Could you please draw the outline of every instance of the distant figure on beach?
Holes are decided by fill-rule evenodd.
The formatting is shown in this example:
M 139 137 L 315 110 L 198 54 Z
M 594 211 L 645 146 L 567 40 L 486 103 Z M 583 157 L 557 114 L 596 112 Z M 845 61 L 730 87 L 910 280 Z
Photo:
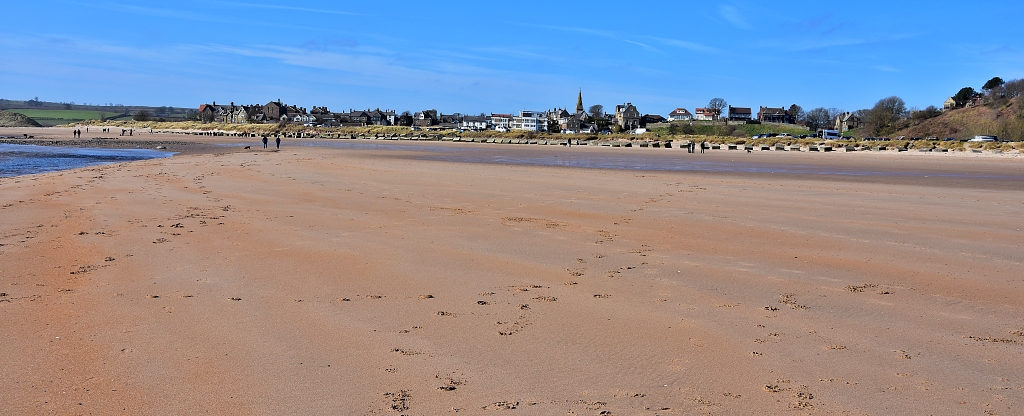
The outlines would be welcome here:
M 123 129 L 122 130 L 120 134 L 120 136 L 124 136 L 124 135 L 126 131 L 127 130 Z
M 129 136 L 132 136 L 133 134 L 133 129 L 129 129 Z
M 281 139 L 279 135 L 275 137 L 275 140 L 277 149 L 280 149 Z
M 268 145 L 268 138 L 265 136 L 262 137 L 262 142 L 265 149 L 267 149 Z
M 89 132 L 89 128 L 88 126 L 86 132 L 88 133 Z
M 699 153 L 703 154 L 705 151 L 706 146 L 707 148 L 707 143 L 703 141 L 702 140 L 701 146 L 701 152 Z

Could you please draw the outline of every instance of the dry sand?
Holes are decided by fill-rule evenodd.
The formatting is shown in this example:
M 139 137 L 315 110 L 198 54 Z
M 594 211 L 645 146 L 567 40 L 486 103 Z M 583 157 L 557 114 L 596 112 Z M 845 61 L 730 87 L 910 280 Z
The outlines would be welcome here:
M 202 154 L 2 179 L 0 187 L 0 414 L 621 414 L 1019 414 L 1024 407 L 1024 240 L 1021 160 L 843 155 L 752 154 L 773 163 L 867 163 L 895 173 L 888 179 L 801 175 L 683 173 L 457 163 L 414 159 L 418 151 L 342 150 L 287 146 L 281 151 Z M 994 186 L 953 176 L 934 181 L 900 179 L 899 172 L 916 169 L 1009 173 Z M 664 157 L 666 150 L 573 148 L 573 152 L 621 152 Z M 733 158 L 733 154 L 688 155 L 679 150 L 670 157 Z M 525 152 L 568 152 L 565 148 L 532 148 Z

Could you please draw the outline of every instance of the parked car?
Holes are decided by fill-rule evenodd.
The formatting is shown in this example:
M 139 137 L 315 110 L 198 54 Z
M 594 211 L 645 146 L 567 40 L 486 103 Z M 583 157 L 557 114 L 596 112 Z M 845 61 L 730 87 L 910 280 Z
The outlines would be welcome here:
M 958 139 L 951 137 L 946 137 L 948 138 L 945 138 L 941 141 L 955 141 Z
M 866 137 L 862 140 L 869 141 L 874 141 L 877 139 L 873 137 Z
M 999 141 L 997 136 L 984 135 L 979 135 L 967 141 L 972 142 L 995 142 Z
M 846 140 L 852 140 L 855 138 L 852 136 L 842 136 L 841 139 Z

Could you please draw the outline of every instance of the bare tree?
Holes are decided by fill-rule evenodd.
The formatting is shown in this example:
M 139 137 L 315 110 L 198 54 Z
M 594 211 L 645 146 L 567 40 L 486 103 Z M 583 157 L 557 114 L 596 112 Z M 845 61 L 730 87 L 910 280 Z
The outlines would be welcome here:
M 1016 79 L 1005 83 L 1002 87 L 1003 93 L 1008 98 L 1015 98 L 1019 96 L 1024 95 L 1024 79 Z
M 908 116 L 908 111 L 904 100 L 896 96 L 889 96 L 878 101 L 868 114 L 867 120 L 864 121 L 868 131 L 875 135 L 880 135 L 889 134 L 897 130 L 896 123 L 904 119 Z
M 711 110 L 715 118 L 720 118 L 723 109 L 725 109 L 728 103 L 724 99 L 720 98 L 714 98 L 710 100 L 708 106 L 707 104 L 707 109 Z
M 589 107 L 588 113 L 595 119 L 604 119 L 604 112 L 603 105 L 596 104 Z
M 822 107 L 818 107 L 807 112 L 805 116 L 806 125 L 811 129 L 814 130 L 825 128 L 829 128 L 834 120 L 830 110 Z

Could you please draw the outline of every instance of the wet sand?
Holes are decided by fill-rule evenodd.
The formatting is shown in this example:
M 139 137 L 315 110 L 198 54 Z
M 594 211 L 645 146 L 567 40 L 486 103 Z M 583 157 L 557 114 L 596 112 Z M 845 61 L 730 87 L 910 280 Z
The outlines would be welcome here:
M 1024 191 L 1014 186 L 1020 159 L 851 154 L 711 153 L 708 158 L 753 157 L 776 164 L 843 164 L 855 159 L 893 173 L 891 181 L 802 174 L 641 171 L 452 162 L 432 159 L 430 151 L 330 149 L 287 145 L 283 150 L 198 154 L 0 180 L 0 334 L 0 402 L 10 414 L 200 413 L 231 414 L 602 414 L 1012 414 L 1024 407 L 1024 249 Z M 899 173 L 937 170 L 958 173 L 1009 172 L 996 190 L 969 176 L 905 182 Z M 567 152 L 567 148 L 525 148 L 509 152 Z M 658 149 L 615 149 L 662 158 Z M 573 148 L 572 152 L 604 152 L 611 149 Z

